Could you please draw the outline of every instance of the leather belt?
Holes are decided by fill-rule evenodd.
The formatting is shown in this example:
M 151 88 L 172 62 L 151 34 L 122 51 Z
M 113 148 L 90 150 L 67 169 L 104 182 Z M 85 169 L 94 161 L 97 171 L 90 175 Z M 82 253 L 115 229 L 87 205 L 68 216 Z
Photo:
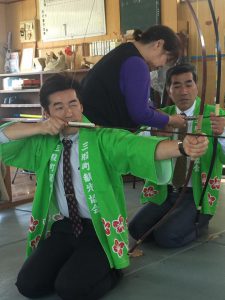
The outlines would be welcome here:
M 171 185 L 168 185 L 168 192 L 171 193 L 180 193 L 182 191 L 183 187 L 177 188 Z M 186 193 L 193 193 L 193 188 L 191 187 L 186 187 Z

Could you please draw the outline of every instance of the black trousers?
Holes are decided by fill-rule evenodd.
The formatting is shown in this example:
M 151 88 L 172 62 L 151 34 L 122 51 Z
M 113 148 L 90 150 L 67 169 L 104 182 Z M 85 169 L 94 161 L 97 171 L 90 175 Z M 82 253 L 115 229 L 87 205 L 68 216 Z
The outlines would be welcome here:
M 77 238 L 72 233 L 72 228 L 69 219 L 65 219 L 58 221 L 53 224 L 50 237 L 40 242 L 37 248 L 25 262 L 18 275 L 16 285 L 20 293 L 27 297 L 32 298 L 41 297 L 49 294 L 55 292 L 63 299 L 68 300 L 94 300 L 100 298 L 117 284 L 122 275 L 121 271 L 110 268 L 108 260 L 104 251 L 97 237 L 91 221 L 87 219 L 83 219 L 83 225 L 84 229 L 81 235 Z
M 164 223 L 150 234 L 146 239 L 146 242 L 154 240 L 160 246 L 167 248 L 174 248 L 183 246 L 197 239 L 195 220 L 196 220 L 197 210 L 194 201 L 192 189 L 190 187 L 183 198 L 175 209 Z M 129 232 L 132 237 L 137 240 L 141 238 L 142 235 L 163 217 L 174 204 L 180 194 L 169 189 L 168 192 L 168 196 L 166 200 L 162 205 L 158 205 L 151 203 L 145 204 L 129 223 Z M 198 230 L 200 235 L 208 225 L 208 223 L 212 216 L 200 214 Z

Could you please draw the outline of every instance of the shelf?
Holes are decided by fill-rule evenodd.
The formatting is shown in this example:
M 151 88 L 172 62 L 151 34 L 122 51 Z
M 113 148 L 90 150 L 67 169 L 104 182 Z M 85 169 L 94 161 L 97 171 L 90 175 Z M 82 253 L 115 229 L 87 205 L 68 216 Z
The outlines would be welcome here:
M 40 121 L 43 119 L 33 118 L 35 119 L 21 118 L 1 118 L 0 121 L 1 122 L 17 121 L 23 122 L 24 121 L 27 123 L 35 123 Z
M 35 72 L 24 72 L 10 73 L 6 73 L 0 74 L 0 77 L 16 77 L 20 76 L 33 75 L 39 75 L 43 73 L 44 72 L 37 72 L 33 71 Z
M 2 94 L 6 94 L 19 93 L 36 93 L 40 92 L 40 88 L 36 88 L 34 89 L 29 89 L 13 90 L 0 90 L 1 95 Z
M 39 108 L 42 106 L 39 104 L 0 104 L 0 107 L 6 108 L 21 107 L 35 107 Z
M 89 69 L 81 69 L 73 70 L 67 69 L 69 70 L 59 71 L 42 71 L 34 72 L 36 71 L 31 72 L 11 73 L 0 74 L 0 77 L 14 77 L 30 75 L 43 75 L 54 74 L 62 72 L 75 73 L 84 73 L 89 71 Z

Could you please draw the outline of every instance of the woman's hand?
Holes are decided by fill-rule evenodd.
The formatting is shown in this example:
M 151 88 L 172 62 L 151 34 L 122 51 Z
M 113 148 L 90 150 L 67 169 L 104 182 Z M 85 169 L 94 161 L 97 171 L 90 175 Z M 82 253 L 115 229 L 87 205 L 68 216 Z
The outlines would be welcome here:
M 169 116 L 169 120 L 168 125 L 173 126 L 171 127 L 183 129 L 187 126 L 187 119 L 186 121 L 185 116 L 181 115 L 171 115 L 173 116 Z

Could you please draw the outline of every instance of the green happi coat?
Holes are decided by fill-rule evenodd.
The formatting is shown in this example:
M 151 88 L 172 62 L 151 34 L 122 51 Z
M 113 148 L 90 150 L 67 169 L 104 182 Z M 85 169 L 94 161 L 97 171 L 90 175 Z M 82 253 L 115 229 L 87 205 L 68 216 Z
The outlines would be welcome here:
M 137 136 L 126 131 L 107 129 L 86 129 L 84 128 L 79 130 L 79 156 L 81 177 L 86 198 L 96 232 L 101 243 L 109 260 L 111 267 L 122 268 L 129 266 L 128 245 L 127 216 L 121 174 L 133 173 L 136 176 L 151 180 L 156 183 L 165 184 L 171 179 L 172 171 L 172 164 L 171 160 L 165 160 L 161 162 L 155 162 L 154 157 L 155 149 L 158 143 L 162 139 Z M 37 186 L 33 204 L 31 220 L 29 230 L 27 252 L 28 256 L 36 246 L 40 240 L 46 238 L 50 232 L 51 224 L 61 217 L 54 194 L 54 180 L 63 145 L 58 136 L 49 136 L 38 135 L 0 145 L 0 155 L 5 163 L 12 166 L 34 171 L 37 177 Z M 83 121 L 88 122 L 84 117 Z
M 222 164 L 225 164 L 225 155 L 222 150 L 221 145 L 218 143 L 217 153 L 213 170 L 203 201 L 202 210 L 201 212 L 204 214 L 208 214 L 213 215 L 215 212 L 219 196 L 219 192 L 222 173 Z M 209 138 L 209 144 L 207 152 L 200 158 L 195 160 L 194 166 L 191 179 L 192 181 L 193 190 L 196 207 L 198 207 L 199 202 L 203 186 L 204 181 L 206 180 L 212 156 L 213 146 L 213 138 Z M 167 186 L 161 186 L 157 185 L 152 182 L 147 180 L 144 187 L 142 191 L 141 199 L 142 203 L 151 202 L 161 205 L 166 199 L 167 197 Z M 209 118 L 205 118 L 207 119 L 203 119 L 202 128 L 202 132 L 212 135 L 212 131 Z M 205 116 L 209 116 L 211 112 L 215 112 L 215 107 L 211 105 L 205 105 L 204 114 Z M 176 114 L 176 110 L 175 105 L 167 107 L 162 110 L 170 115 Z M 200 98 L 197 97 L 195 106 L 194 115 L 198 116 L 200 108 Z M 197 121 L 193 121 L 192 131 L 193 133 L 196 126 Z M 224 116 L 224 111 L 220 110 L 220 114 Z

